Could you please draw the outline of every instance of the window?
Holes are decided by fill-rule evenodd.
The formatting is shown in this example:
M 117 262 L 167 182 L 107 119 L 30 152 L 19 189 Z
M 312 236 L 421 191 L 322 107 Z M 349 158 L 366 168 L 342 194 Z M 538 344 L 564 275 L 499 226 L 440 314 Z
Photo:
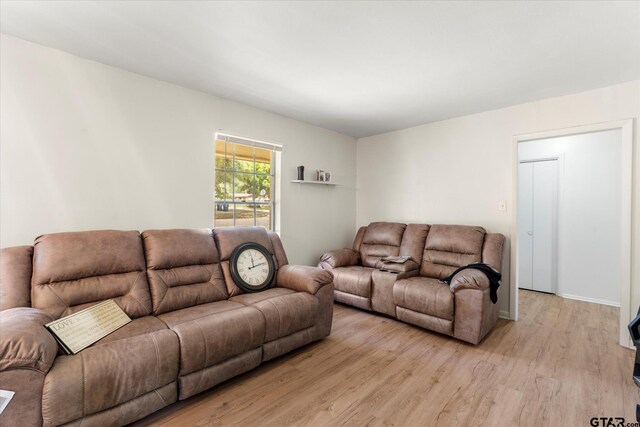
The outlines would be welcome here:
M 270 230 L 274 230 L 275 218 L 275 184 L 276 176 L 275 171 L 276 151 L 280 150 L 279 146 L 221 134 L 217 134 L 215 144 L 215 198 L 214 227 L 243 226 L 262 226 Z

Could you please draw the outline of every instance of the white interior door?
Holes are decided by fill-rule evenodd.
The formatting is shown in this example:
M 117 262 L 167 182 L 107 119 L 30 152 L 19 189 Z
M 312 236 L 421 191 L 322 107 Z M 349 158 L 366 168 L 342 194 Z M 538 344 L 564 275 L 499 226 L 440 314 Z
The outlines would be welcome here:
M 533 162 L 519 163 L 518 180 L 518 272 L 517 280 L 519 288 L 533 290 L 533 270 Z
M 518 269 L 518 286 L 522 288 L 551 293 L 555 293 L 557 278 L 556 272 L 557 256 L 556 246 L 557 224 L 557 160 L 545 160 L 522 163 L 519 164 L 518 237 L 519 260 Z
M 534 290 L 552 293 L 556 293 L 556 253 L 555 242 L 557 215 L 557 160 L 533 162 L 533 277 L 532 281 Z

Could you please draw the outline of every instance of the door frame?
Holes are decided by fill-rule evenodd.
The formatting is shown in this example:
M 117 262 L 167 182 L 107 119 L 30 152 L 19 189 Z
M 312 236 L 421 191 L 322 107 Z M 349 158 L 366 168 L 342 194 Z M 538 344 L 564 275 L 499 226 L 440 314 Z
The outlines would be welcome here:
M 620 289 L 619 344 L 633 349 L 631 340 L 627 330 L 627 325 L 632 319 L 631 303 L 632 299 L 632 248 L 633 170 L 633 119 L 619 120 L 519 135 L 513 136 L 512 155 L 512 178 L 513 188 L 512 195 L 511 236 L 510 255 L 513 265 L 517 267 L 510 271 L 510 317 L 514 320 L 518 320 L 518 289 L 516 285 L 516 278 L 518 261 L 517 256 L 517 232 L 518 168 L 518 144 L 524 142 L 603 131 L 620 129 L 622 134 L 620 167 L 621 175 L 621 213 L 620 217 L 621 231 L 621 284 Z M 640 283 L 634 285 L 633 292 L 640 295 Z
M 559 250 L 560 244 L 560 238 L 559 227 L 562 210 L 563 188 L 563 182 L 562 178 L 564 170 L 564 153 L 553 156 L 547 156 L 539 157 L 523 160 L 518 160 L 518 166 L 523 163 L 532 163 L 548 161 L 556 161 L 556 188 L 555 186 L 556 196 L 555 217 L 553 223 L 553 263 L 552 267 L 554 284 L 554 295 L 559 295 L 561 287 L 558 271 L 561 255 Z M 515 248 L 517 254 L 515 266 L 516 280 L 517 287 L 517 274 L 519 270 L 519 260 L 518 247 Z M 518 199 L 513 202 L 517 212 Z M 514 241 L 517 245 L 517 221 L 516 224 L 516 237 Z M 514 184 L 518 187 L 518 181 Z

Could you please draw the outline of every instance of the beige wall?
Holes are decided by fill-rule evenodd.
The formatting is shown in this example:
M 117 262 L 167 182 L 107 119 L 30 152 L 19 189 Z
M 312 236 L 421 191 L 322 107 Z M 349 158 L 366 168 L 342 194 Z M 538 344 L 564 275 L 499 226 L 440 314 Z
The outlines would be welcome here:
M 214 163 L 213 133 L 219 129 L 231 134 L 282 144 L 282 178 L 281 235 L 290 260 L 297 263 L 315 264 L 323 251 L 350 244 L 354 233 L 355 211 L 355 142 L 353 138 L 243 105 L 80 58 L 70 54 L 3 35 L 0 43 L 0 243 L 1 247 L 31 243 L 38 234 L 54 232 L 93 229 L 138 229 L 212 226 Z M 300 163 L 310 169 L 332 170 L 334 180 L 344 185 L 331 188 L 290 184 Z
M 522 134 L 640 116 L 640 81 L 443 121 L 357 140 L 357 172 L 355 139 L 250 107 L 132 73 L 3 35 L 0 40 L 0 246 L 28 244 L 39 234 L 61 231 L 105 228 L 136 229 L 212 226 L 213 209 L 213 133 L 219 129 L 231 134 L 283 144 L 281 234 L 292 262 L 313 264 L 324 250 L 350 245 L 356 226 L 375 220 L 439 223 L 479 224 L 490 230 L 510 235 L 513 186 L 513 136 Z M 298 164 L 333 171 L 333 180 L 344 185 L 331 188 L 290 184 Z M 636 252 L 640 239 L 640 175 L 634 171 L 633 288 L 640 289 L 640 262 Z M 508 310 L 508 280 L 501 290 L 501 310 Z M 640 150 L 635 149 L 634 169 L 640 162 Z M 634 293 L 633 307 L 640 305 L 640 294 Z M 507 202 L 507 211 L 497 210 L 501 201 Z
M 513 136 L 523 134 L 628 118 L 636 118 L 634 141 L 638 140 L 637 120 L 640 115 L 640 80 L 563 97 L 548 99 L 448 120 L 361 139 L 357 143 L 357 225 L 377 220 L 436 223 L 453 223 L 483 225 L 489 231 L 510 235 L 512 225 L 511 212 L 515 179 L 513 172 L 514 153 Z M 636 171 L 640 161 L 640 151 L 636 146 L 634 164 L 633 260 L 632 289 L 640 289 L 640 258 L 637 251 L 640 240 L 640 174 Z M 508 280 L 500 290 L 501 309 L 503 314 L 509 309 Z M 633 294 L 632 313 L 640 303 L 640 296 L 637 292 Z M 498 208 L 501 201 L 506 201 L 507 210 L 501 212 Z

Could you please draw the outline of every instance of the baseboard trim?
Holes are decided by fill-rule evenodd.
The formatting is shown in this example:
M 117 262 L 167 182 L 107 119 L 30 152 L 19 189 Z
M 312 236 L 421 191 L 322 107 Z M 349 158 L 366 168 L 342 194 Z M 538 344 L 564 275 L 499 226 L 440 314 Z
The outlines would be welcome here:
M 587 302 L 616 307 L 620 308 L 620 303 L 604 300 L 586 297 L 579 296 L 570 294 L 562 294 L 558 293 L 557 295 L 563 298 Z
M 499 313 L 499 317 L 502 318 L 506 319 L 511 320 L 511 317 L 509 312 L 504 310 L 500 310 Z

